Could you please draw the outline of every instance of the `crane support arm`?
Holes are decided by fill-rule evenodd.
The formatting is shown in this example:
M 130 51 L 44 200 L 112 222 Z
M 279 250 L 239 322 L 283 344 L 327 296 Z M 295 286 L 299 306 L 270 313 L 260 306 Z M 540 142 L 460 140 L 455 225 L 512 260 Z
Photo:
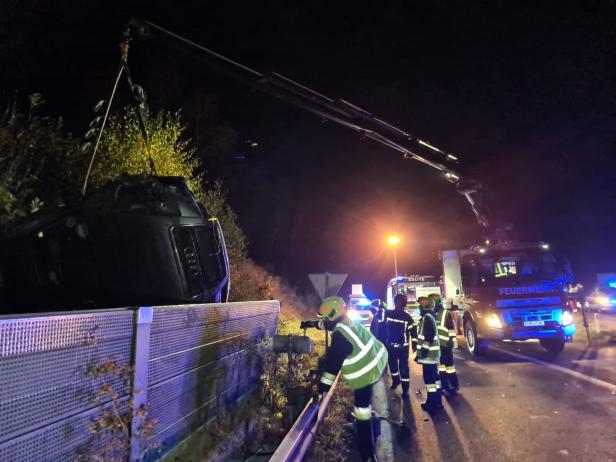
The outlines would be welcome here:
M 404 159 L 410 159 L 426 165 L 440 172 L 466 198 L 477 221 L 481 226 L 487 229 L 492 225 L 488 218 L 489 212 L 482 199 L 481 184 L 474 180 L 462 177 L 458 172 L 451 169 L 441 162 L 457 164 L 459 160 L 457 156 L 441 149 L 427 141 L 419 138 L 377 117 L 371 113 L 343 99 L 333 99 L 282 75 L 274 72 L 266 74 L 260 72 L 153 23 L 142 20 L 131 20 L 130 29 L 139 37 L 147 37 L 154 34 L 163 36 L 177 44 L 184 45 L 199 52 L 208 65 L 250 86 L 256 90 L 284 101 L 294 106 L 318 116 L 322 119 L 342 126 L 354 131 L 363 137 L 371 139 L 401 153 Z

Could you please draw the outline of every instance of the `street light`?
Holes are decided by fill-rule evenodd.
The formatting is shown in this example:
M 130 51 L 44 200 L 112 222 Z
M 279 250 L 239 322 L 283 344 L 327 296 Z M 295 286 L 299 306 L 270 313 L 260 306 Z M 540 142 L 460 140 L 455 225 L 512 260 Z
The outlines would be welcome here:
M 390 235 L 387 237 L 387 241 L 388 245 L 392 247 L 393 251 L 394 259 L 395 277 L 398 277 L 397 262 L 396 247 L 399 245 L 401 240 L 399 236 L 395 235 Z

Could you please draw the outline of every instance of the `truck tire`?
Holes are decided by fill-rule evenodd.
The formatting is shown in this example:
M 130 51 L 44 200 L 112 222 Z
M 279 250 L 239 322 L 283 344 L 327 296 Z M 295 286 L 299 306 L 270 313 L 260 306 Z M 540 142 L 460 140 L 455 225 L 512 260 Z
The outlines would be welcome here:
M 550 353 L 556 355 L 560 353 L 564 349 L 565 343 L 564 339 L 560 338 L 548 338 L 546 339 L 540 339 L 540 343 L 543 348 Z
M 468 320 L 465 325 L 465 332 L 464 332 L 467 343 L 467 347 L 469 352 L 473 355 L 481 355 L 485 353 L 487 349 L 487 343 L 479 338 L 477 334 L 477 330 L 472 320 Z

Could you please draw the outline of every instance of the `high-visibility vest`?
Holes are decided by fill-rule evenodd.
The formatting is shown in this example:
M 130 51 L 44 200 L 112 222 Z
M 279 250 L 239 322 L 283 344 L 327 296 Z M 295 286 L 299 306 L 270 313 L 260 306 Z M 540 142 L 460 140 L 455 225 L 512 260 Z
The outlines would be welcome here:
M 440 360 L 440 344 L 436 321 L 432 313 L 427 313 L 421 317 L 418 332 L 418 343 L 417 362 L 424 364 L 439 364 Z M 433 323 L 435 333 L 436 333 L 432 342 L 427 341 L 424 336 L 424 327 L 426 322 Z
M 438 334 L 441 348 L 453 348 L 457 346 L 457 335 L 455 329 L 449 329 L 446 325 L 449 319 L 452 315 L 450 311 L 442 307 L 437 313 L 436 318 L 438 329 Z
M 350 342 L 353 347 L 353 351 L 346 358 L 343 363 L 341 371 L 342 375 L 351 389 L 355 390 L 373 384 L 379 380 L 387 364 L 388 356 L 386 348 L 379 340 L 360 324 L 349 319 L 345 319 L 337 324 L 334 330 L 340 333 Z

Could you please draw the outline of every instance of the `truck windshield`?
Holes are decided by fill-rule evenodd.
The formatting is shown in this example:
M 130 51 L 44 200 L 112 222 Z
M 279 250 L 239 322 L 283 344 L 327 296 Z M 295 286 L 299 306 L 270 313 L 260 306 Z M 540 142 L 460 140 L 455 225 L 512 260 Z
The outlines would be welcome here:
M 464 260 L 463 271 L 472 285 L 478 284 L 487 285 L 499 284 L 505 281 L 520 280 L 520 281 L 531 280 L 537 281 L 542 280 L 552 280 L 556 278 L 565 277 L 565 272 L 551 252 L 528 250 L 515 250 L 497 254 L 474 256 Z

